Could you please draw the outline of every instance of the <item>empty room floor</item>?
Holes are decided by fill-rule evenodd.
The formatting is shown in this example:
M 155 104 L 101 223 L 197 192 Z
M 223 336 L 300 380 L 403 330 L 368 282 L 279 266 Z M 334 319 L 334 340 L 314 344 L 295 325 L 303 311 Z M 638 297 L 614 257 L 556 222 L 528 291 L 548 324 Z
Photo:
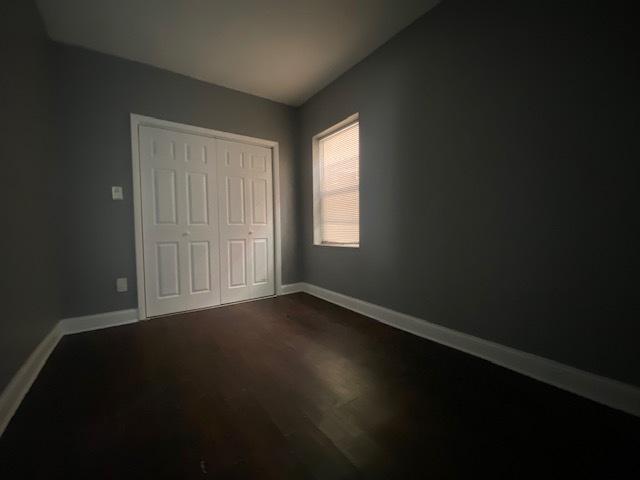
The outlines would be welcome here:
M 408 334 L 303 293 L 166 317 L 130 325 L 63 337 L 0 441 L 0 478 L 254 478 L 258 479 L 455 478 L 637 478 L 640 420 L 465 354 Z

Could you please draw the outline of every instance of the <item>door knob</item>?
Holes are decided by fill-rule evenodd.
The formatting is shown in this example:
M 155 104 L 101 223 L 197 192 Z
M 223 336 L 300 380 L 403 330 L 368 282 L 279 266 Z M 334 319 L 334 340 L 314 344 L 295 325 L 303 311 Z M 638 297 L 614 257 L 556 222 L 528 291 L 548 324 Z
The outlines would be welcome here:
M 189 231 L 185 231 L 182 235 L 184 237 L 186 237 L 190 235 L 190 232 Z
M 251 231 L 248 232 L 250 236 L 251 235 L 254 233 Z

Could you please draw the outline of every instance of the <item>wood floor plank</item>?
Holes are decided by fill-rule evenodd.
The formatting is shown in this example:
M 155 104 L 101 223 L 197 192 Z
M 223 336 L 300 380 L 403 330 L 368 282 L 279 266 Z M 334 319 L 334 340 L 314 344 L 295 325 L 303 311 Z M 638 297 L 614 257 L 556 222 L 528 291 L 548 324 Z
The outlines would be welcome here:
M 404 478 L 640 478 L 640 420 L 435 343 L 402 332 L 304 293 L 167 317 L 110 329 L 67 336 L 61 340 L 0 441 L 0 478 L 119 478 L 315 479 Z

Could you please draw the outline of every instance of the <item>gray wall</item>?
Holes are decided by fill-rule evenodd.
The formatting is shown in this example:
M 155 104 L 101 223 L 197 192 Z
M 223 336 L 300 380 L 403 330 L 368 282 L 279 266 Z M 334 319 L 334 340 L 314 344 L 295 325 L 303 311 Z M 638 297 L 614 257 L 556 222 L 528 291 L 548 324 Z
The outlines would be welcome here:
M 307 102 L 299 111 L 302 196 L 303 277 L 306 281 L 465 332 L 640 386 L 638 251 L 638 178 L 633 168 L 638 161 L 638 73 L 629 12 L 597 2 L 483 1 L 447 0 Z M 361 113 L 361 249 L 312 247 L 311 136 L 355 112 Z
M 49 46 L 38 14 L 32 2 L 2 2 L 0 9 L 0 162 L 3 170 L 0 176 L 0 202 L 2 206 L 0 245 L 2 256 L 0 334 L 0 391 L 57 321 L 59 311 L 57 290 L 55 230 L 59 227 L 55 219 L 58 205 L 53 194 L 54 176 L 58 159 L 55 154 L 51 101 L 51 66 L 49 62 Z
M 65 176 L 64 187 L 66 217 L 61 227 L 64 249 L 63 316 L 67 317 L 136 307 L 133 203 L 132 198 L 131 149 L 129 114 L 135 113 L 188 124 L 278 141 L 280 145 L 280 173 L 283 247 L 283 283 L 299 281 L 299 259 L 296 221 L 298 217 L 294 180 L 296 175 L 293 161 L 295 112 L 293 108 L 141 64 L 69 46 L 57 45 L 58 78 L 61 119 L 62 167 Z M 124 185 L 125 201 L 116 203 L 110 199 L 110 185 Z M 129 277 L 130 292 L 120 293 L 115 292 L 115 279 L 122 276 Z

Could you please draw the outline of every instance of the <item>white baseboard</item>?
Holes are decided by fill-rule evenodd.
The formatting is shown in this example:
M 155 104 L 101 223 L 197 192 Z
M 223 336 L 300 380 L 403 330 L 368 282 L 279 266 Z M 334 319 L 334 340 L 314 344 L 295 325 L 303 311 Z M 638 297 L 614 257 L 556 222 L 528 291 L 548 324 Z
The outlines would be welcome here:
M 0 436 L 1 436 L 46 362 L 49 356 L 63 336 L 66 335 L 89 331 L 121 325 L 137 321 L 138 309 L 131 309 L 71 318 L 60 320 L 36 348 L 11 380 L 0 396 Z
M 294 283 L 290 284 L 283 284 L 281 287 L 279 295 L 284 295 L 301 292 L 304 291 L 305 285 L 307 284 L 301 283 Z
M 312 295 L 410 333 L 465 352 L 543 382 L 630 414 L 640 416 L 640 388 L 615 380 L 569 366 L 555 361 L 454 330 L 399 312 L 307 283 L 303 283 L 300 290 Z
M 1 436 L 29 390 L 53 350 L 64 334 L 59 322 L 40 343 L 13 377 L 0 396 L 0 436 Z
M 374 304 L 313 285 L 301 282 L 282 286 L 281 295 L 299 292 L 305 292 L 394 327 L 465 352 L 525 375 L 630 414 L 640 416 L 640 388 L 582 370 L 542 357 L 470 335 Z M 65 335 L 111 327 L 136 322 L 138 313 L 136 309 L 130 309 L 61 320 L 41 342 L 14 376 L 0 396 L 0 437 L 60 339 Z
M 62 330 L 65 335 L 112 327 L 132 323 L 138 321 L 138 309 L 123 310 L 83 316 L 64 319 L 60 321 Z

